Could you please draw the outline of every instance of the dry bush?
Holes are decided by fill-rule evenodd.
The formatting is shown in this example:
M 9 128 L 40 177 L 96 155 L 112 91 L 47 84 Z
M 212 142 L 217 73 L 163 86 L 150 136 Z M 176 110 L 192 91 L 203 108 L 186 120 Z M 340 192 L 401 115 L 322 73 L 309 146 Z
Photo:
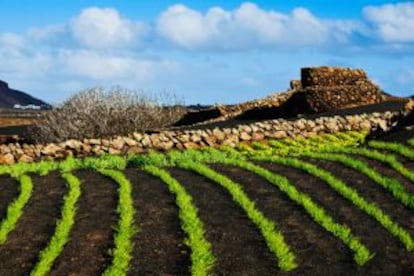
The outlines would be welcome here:
M 71 97 L 60 105 L 45 114 L 44 118 L 35 126 L 31 129 L 30 134 L 33 139 L 38 142 L 63 141 L 69 139 L 95 138 L 129 134 L 135 131 L 146 131 L 152 129 L 158 129 L 170 125 L 180 119 L 185 112 L 184 106 L 173 96 L 167 93 L 156 95 L 148 95 L 135 91 L 125 90 L 118 88 L 107 91 L 101 88 L 92 88 L 80 92 Z

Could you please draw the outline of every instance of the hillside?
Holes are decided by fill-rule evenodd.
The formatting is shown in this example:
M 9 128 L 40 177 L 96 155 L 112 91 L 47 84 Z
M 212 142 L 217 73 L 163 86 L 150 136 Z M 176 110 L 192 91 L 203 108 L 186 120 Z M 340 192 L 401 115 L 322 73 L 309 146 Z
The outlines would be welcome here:
M 46 109 L 50 107 L 50 105 L 36 98 L 35 98 L 24 92 L 16 90 L 9 88 L 8 83 L 5 82 L 0 80 L 0 108 L 12 108 L 16 105 L 24 106 L 31 105 L 38 106 L 42 108 L 42 109 Z

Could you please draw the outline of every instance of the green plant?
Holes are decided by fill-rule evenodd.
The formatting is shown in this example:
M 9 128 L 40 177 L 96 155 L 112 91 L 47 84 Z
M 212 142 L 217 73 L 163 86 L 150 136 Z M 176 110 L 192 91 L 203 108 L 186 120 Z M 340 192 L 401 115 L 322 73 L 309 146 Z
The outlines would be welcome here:
M 103 275 L 108 276 L 127 275 L 129 263 L 132 257 L 133 244 L 132 239 L 134 234 L 138 231 L 134 224 L 134 207 L 130 181 L 122 174 L 124 173 L 115 170 L 98 168 L 98 171 L 102 174 L 112 179 L 119 184 L 118 194 L 119 196 L 117 211 L 119 215 L 119 220 L 116 233 L 114 239 L 115 247 L 113 251 L 113 257 L 112 264 L 104 271 Z
M 8 234 L 14 229 L 17 222 L 23 213 L 23 209 L 28 202 L 31 196 L 33 188 L 33 185 L 30 177 L 26 175 L 22 175 L 19 177 L 20 187 L 20 193 L 13 203 L 10 204 L 7 209 L 6 217 L 1 221 L 0 226 L 0 245 L 4 243 L 7 239 Z
M 65 196 L 60 219 L 57 223 L 55 232 L 45 249 L 40 253 L 38 262 L 30 273 L 33 276 L 47 275 L 52 267 L 54 261 L 58 257 L 69 239 L 69 235 L 75 220 L 76 206 L 77 201 L 81 193 L 80 186 L 80 180 L 70 173 L 63 173 L 62 176 L 66 181 L 69 188 L 69 193 Z
M 210 275 L 210 272 L 215 262 L 215 257 L 212 251 L 210 243 L 205 238 L 205 228 L 203 223 L 198 216 L 198 210 L 192 202 L 192 198 L 177 180 L 172 177 L 164 170 L 152 165 L 148 165 L 143 167 L 144 170 L 153 175 L 160 178 L 165 183 L 166 183 L 169 189 L 176 197 L 176 203 L 179 208 L 179 216 L 181 220 L 181 226 L 187 237 L 185 242 L 191 250 L 191 260 L 192 264 L 191 269 L 191 275 L 200 276 Z
M 353 189 L 348 186 L 342 181 L 334 176 L 329 172 L 318 167 L 312 164 L 295 158 L 273 156 L 271 157 L 257 157 L 255 160 L 265 161 L 294 167 L 300 169 L 325 181 L 333 189 L 357 206 L 367 214 L 376 220 L 393 235 L 399 239 L 404 244 L 408 251 L 414 250 L 414 241 L 408 231 L 404 229 L 395 222 L 377 206 L 373 203 L 368 202 Z
M 182 168 L 191 170 L 219 184 L 227 190 L 232 196 L 232 197 L 240 206 L 259 229 L 263 236 L 269 249 L 275 254 L 278 260 L 278 265 L 282 271 L 289 271 L 294 269 L 298 266 L 295 261 L 295 256 L 288 245 L 285 241 L 282 233 L 276 229 L 275 224 L 267 218 L 255 207 L 255 203 L 249 198 L 239 185 L 223 175 L 218 173 L 202 164 L 193 162 L 184 162 L 178 166 Z
M 353 235 L 350 228 L 344 225 L 335 222 L 326 212 L 322 207 L 317 204 L 307 195 L 298 191 L 286 178 L 273 173 L 265 169 L 243 160 L 223 160 L 225 164 L 235 165 L 259 175 L 276 186 L 292 200 L 304 208 L 305 211 L 319 224 L 324 228 L 342 241 L 354 254 L 354 259 L 358 265 L 363 265 L 373 257 L 373 254 L 360 242 L 358 238 Z
M 343 154 L 339 154 L 322 152 L 315 152 L 305 151 L 300 153 L 296 153 L 297 156 L 303 156 L 320 159 L 327 160 L 340 163 L 361 173 L 365 175 L 379 185 L 388 190 L 393 194 L 393 196 L 406 206 L 412 208 L 414 207 L 414 197 L 407 192 L 399 181 L 393 178 L 386 177 L 382 175 L 362 161 L 348 156 Z
M 386 142 L 373 140 L 369 142 L 368 141 L 368 145 L 373 148 L 392 151 L 401 155 L 411 160 L 414 160 L 414 150 L 413 150 L 409 147 L 398 143 Z

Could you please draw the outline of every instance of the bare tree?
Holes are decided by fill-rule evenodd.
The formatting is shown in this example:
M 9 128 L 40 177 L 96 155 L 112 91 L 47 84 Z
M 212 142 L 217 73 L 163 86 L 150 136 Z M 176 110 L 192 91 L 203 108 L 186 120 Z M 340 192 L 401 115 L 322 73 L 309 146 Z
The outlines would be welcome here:
M 105 137 L 117 135 L 125 135 L 137 131 L 146 131 L 152 129 L 158 129 L 170 125 L 180 119 L 185 112 L 185 108 L 182 103 L 173 95 L 169 93 L 155 94 L 150 95 L 135 91 L 127 90 L 118 87 L 107 91 L 101 88 L 93 88 L 81 91 L 71 97 L 61 104 L 45 114 L 40 123 L 30 129 L 30 134 L 37 142 L 56 141 L 61 141 L 69 139 L 76 139 Z

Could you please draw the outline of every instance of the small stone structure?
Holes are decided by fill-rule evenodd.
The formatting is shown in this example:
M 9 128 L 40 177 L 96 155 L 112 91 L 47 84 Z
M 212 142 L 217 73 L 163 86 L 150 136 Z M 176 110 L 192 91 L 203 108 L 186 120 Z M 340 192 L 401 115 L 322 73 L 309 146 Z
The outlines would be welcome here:
M 285 104 L 287 109 L 294 109 L 301 113 L 317 113 L 330 111 L 364 105 L 383 102 L 387 97 L 380 88 L 369 80 L 365 72 L 361 69 L 356 69 L 337 67 L 329 67 L 324 66 L 320 67 L 310 67 L 301 69 L 301 82 L 295 81 L 291 81 L 291 88 L 297 90 Z

